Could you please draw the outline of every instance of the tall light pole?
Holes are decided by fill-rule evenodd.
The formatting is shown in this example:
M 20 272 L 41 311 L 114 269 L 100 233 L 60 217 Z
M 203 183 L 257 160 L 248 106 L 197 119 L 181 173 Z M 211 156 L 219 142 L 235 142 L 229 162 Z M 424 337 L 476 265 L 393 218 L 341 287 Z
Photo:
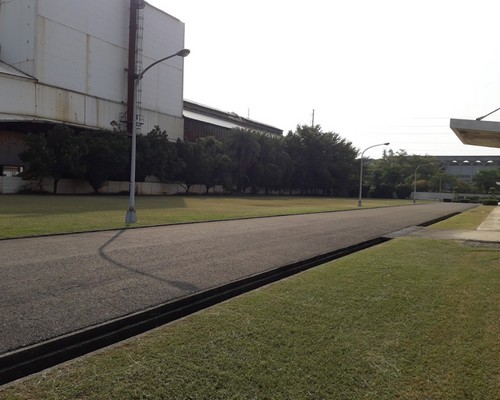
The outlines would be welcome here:
M 183 49 L 173 54 L 158 60 L 146 67 L 143 71 L 138 74 L 134 72 L 130 78 L 132 78 L 134 82 L 134 97 L 132 109 L 132 124 L 131 131 L 132 129 L 131 140 L 131 159 L 130 182 L 130 186 L 129 190 L 130 192 L 129 207 L 126 213 L 125 220 L 125 224 L 135 223 L 137 220 L 135 206 L 135 183 L 136 161 L 136 145 L 137 123 L 136 119 L 137 109 L 137 103 L 135 99 L 137 94 L 138 83 L 149 69 L 158 64 L 164 61 L 177 56 L 182 57 L 186 57 L 191 51 L 187 49 Z
M 414 205 L 416 202 L 416 189 L 417 177 L 417 173 L 418 169 L 425 166 L 435 164 L 432 162 L 424 164 L 423 164 L 416 167 L 414 175 L 414 183 L 413 200 Z
M 370 149 L 374 147 L 381 146 L 386 146 L 390 144 L 391 143 L 388 142 L 384 143 L 373 145 L 369 147 L 365 148 L 361 154 L 360 163 L 360 174 L 359 193 L 358 204 L 358 208 L 362 208 L 362 193 L 363 173 L 363 157 L 365 152 Z
M 442 185 L 442 178 L 446 175 L 448 175 L 447 172 L 445 172 L 440 176 L 439 183 L 439 193 L 441 193 L 441 187 L 442 189 L 441 183 Z

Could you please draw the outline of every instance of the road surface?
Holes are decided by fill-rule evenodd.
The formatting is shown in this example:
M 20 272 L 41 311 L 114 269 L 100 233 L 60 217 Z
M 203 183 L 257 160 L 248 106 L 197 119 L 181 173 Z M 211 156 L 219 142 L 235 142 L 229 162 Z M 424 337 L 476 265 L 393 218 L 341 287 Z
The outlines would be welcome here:
M 454 212 L 460 212 L 474 206 L 466 204 L 436 203 L 363 210 L 192 224 L 99 232 L 0 241 L 0 354 L 96 324 L 257 273 L 369 240 L 411 226 L 417 225 Z

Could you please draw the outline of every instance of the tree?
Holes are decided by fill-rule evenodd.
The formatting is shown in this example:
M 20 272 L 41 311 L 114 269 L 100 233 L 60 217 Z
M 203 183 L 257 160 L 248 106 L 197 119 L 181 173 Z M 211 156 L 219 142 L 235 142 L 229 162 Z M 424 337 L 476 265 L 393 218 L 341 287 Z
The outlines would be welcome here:
M 358 151 L 352 144 L 352 143 L 343 138 L 341 138 L 339 134 L 332 132 L 328 132 L 325 134 L 325 138 L 327 149 L 327 154 L 329 158 L 328 163 L 328 169 L 333 180 L 332 190 L 332 194 L 346 196 L 355 188 L 357 188 L 358 177 L 356 172 L 357 170 L 355 161 Z
M 445 172 L 441 171 L 431 176 L 428 182 L 430 190 L 437 192 L 450 191 L 454 187 L 457 180 L 454 176 L 450 175 Z
M 496 168 L 498 169 L 483 170 L 474 175 L 472 179 L 473 182 L 478 188 L 482 193 L 489 193 L 491 188 L 497 188 L 497 182 L 500 182 L 500 169 Z
M 244 192 L 247 187 L 252 186 L 253 182 L 251 181 L 250 170 L 254 167 L 257 162 L 260 151 L 260 147 L 257 133 L 253 131 L 238 128 L 231 130 L 231 131 L 227 138 L 226 144 L 228 150 L 228 154 L 232 162 L 234 180 L 238 192 Z
M 188 193 L 192 185 L 196 184 L 201 182 L 200 172 L 201 170 L 200 159 L 196 153 L 195 143 L 187 141 L 182 141 L 179 139 L 176 143 L 177 148 L 177 152 L 179 156 L 183 161 L 183 167 L 180 172 L 179 179 L 182 183 L 181 184 L 184 188 L 186 193 Z
M 182 173 L 184 166 L 182 159 L 178 156 L 176 143 L 170 142 L 166 131 L 162 131 L 157 125 L 153 130 L 144 135 L 137 136 L 136 174 L 136 181 L 144 181 L 147 176 L 151 175 L 155 176 L 163 182 L 175 181 Z
M 438 176 L 442 175 L 441 166 L 436 158 L 428 156 L 408 155 L 405 151 L 401 150 L 395 153 L 391 150 L 384 152 L 381 159 L 366 163 L 366 180 L 370 186 L 370 195 L 374 197 L 385 198 L 391 198 L 395 195 L 399 198 L 407 198 L 412 194 L 415 177 L 415 170 L 419 167 L 417 171 L 417 190 L 428 190 L 430 182 L 433 176 Z
M 85 167 L 85 177 L 96 193 L 100 187 L 101 188 L 104 182 L 117 175 L 122 175 L 128 166 L 129 151 L 129 146 L 127 138 L 124 133 L 116 131 L 102 131 L 98 132 L 87 132 L 83 134 L 86 143 L 87 153 L 84 157 Z
M 322 132 L 320 125 L 312 126 L 297 126 L 296 132 L 289 132 L 286 139 L 288 153 L 294 163 L 294 167 L 291 184 L 295 188 L 300 189 L 301 193 L 315 194 L 322 193 L 346 193 L 349 189 L 353 182 L 352 172 L 357 151 L 352 144 L 333 132 Z
M 289 185 L 292 162 L 286 151 L 286 145 L 283 137 L 279 137 L 262 134 L 258 137 L 260 148 L 260 152 L 256 166 L 251 170 L 254 177 L 253 181 L 257 185 L 253 188 L 256 192 L 260 187 L 267 194 L 274 190 L 281 190 Z
M 53 194 L 57 194 L 57 187 L 60 179 L 65 177 L 72 178 L 83 177 L 85 170 L 85 164 L 82 159 L 86 152 L 86 146 L 84 140 L 72 129 L 64 125 L 58 125 L 42 134 L 28 134 L 26 138 L 26 150 L 19 155 L 22 160 L 29 164 L 28 173 L 36 178 L 41 179 L 46 176 L 50 176 L 54 179 Z
M 195 143 L 195 153 L 198 158 L 200 166 L 200 183 L 205 184 L 206 193 L 208 194 L 210 188 L 219 184 L 223 184 L 227 174 L 231 171 L 231 158 L 226 153 L 223 143 L 212 137 L 207 137 L 205 138 L 199 138 Z

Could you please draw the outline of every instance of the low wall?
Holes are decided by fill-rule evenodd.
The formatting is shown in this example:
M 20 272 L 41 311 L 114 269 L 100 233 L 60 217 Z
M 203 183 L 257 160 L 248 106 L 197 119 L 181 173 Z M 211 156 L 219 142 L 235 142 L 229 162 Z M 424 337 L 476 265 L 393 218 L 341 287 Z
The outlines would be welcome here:
M 416 200 L 426 200 L 443 201 L 443 199 L 447 199 L 452 200 L 458 197 L 463 197 L 467 198 L 469 197 L 486 198 L 490 198 L 492 195 L 484 194 L 450 193 L 425 192 L 416 192 L 415 197 Z M 413 192 L 410 198 L 413 199 Z
M 151 182 L 136 182 L 135 186 L 135 190 L 138 195 L 169 195 L 182 194 L 186 193 L 185 187 L 179 184 Z M 109 181 L 99 190 L 99 193 L 115 194 L 118 193 L 129 193 L 129 182 Z M 203 194 L 207 191 L 204 185 L 192 185 L 190 188 L 189 193 L 198 194 Z M 211 187 L 209 193 L 224 193 L 222 186 Z
M 41 183 L 41 187 L 39 181 L 24 180 L 19 177 L 0 176 L 0 194 L 14 194 L 23 190 L 38 191 L 41 189 L 46 192 L 53 193 L 54 178 L 44 178 Z M 137 195 L 167 195 L 182 194 L 186 192 L 184 186 L 177 184 L 170 184 L 155 182 L 136 182 L 135 187 Z M 57 190 L 57 194 L 90 194 L 95 191 L 86 180 L 70 179 L 61 179 L 58 184 Z M 117 181 L 108 181 L 99 189 L 99 193 L 108 194 L 129 193 L 129 182 Z M 200 194 L 204 194 L 206 191 L 205 185 L 192 185 L 188 193 Z M 209 193 L 224 193 L 222 186 L 211 187 Z
M 447 193 L 427 192 L 416 192 L 415 195 L 415 200 L 426 200 L 443 201 L 443 199 L 449 199 L 451 200 L 455 198 L 455 194 L 453 193 Z M 413 191 L 409 198 L 413 199 Z
M 27 183 L 23 179 L 19 177 L 5 176 L 0 176 L 0 194 L 13 194 L 19 192 L 19 190 Z
M 170 184 L 155 182 L 136 182 L 135 188 L 137 195 L 169 195 L 182 194 L 186 193 L 184 186 L 179 184 Z M 20 177 L 0 176 L 0 194 L 13 194 L 25 189 L 30 189 L 35 192 L 40 189 L 38 181 L 34 181 L 24 180 Z M 58 184 L 57 194 L 90 194 L 95 192 L 86 180 L 68 179 L 61 179 Z M 465 197 L 472 197 L 487 198 L 492 197 L 486 194 L 480 194 L 420 192 L 416 192 L 415 199 L 420 200 L 443 201 L 443 199 L 448 199 L 453 200 L 456 196 Z M 129 182 L 119 181 L 108 181 L 99 189 L 99 193 L 108 194 L 129 193 Z M 44 178 L 41 183 L 42 189 L 47 192 L 52 193 L 53 189 L 53 178 Z M 192 185 L 188 193 L 197 194 L 205 194 L 206 190 L 204 185 Z M 223 194 L 225 191 L 222 186 L 211 187 L 209 193 Z M 252 190 L 248 189 L 248 195 Z M 413 192 L 410 198 L 413 199 Z

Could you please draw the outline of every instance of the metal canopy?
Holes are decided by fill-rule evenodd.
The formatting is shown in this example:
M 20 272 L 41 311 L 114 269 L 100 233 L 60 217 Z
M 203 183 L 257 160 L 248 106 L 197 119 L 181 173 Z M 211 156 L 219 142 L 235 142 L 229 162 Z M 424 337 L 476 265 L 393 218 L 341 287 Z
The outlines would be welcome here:
M 475 120 L 455 119 L 450 119 L 450 127 L 458 137 L 464 144 L 471 145 L 500 148 L 500 122 Z

